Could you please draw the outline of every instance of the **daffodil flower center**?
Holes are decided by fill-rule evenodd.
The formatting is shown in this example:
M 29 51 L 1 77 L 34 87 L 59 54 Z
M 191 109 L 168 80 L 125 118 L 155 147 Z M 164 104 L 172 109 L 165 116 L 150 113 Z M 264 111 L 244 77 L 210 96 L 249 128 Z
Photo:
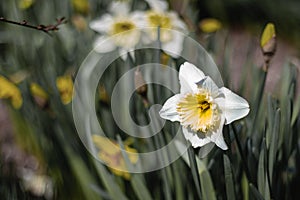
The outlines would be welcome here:
M 112 32 L 111 30 L 112 35 L 115 34 L 121 33 L 127 31 L 134 29 L 136 27 L 134 23 L 128 20 L 123 20 L 125 21 L 119 21 L 114 23 L 112 28 Z
M 151 11 L 152 12 L 148 12 L 148 19 L 150 26 L 158 27 L 159 26 L 161 28 L 172 28 L 171 19 L 166 15 L 165 14 Z
M 160 33 L 160 41 L 164 43 L 164 42 L 168 42 L 172 40 L 173 39 L 173 35 L 171 31 L 168 29 L 172 29 L 172 20 L 167 14 L 153 11 L 149 11 L 147 14 L 147 20 L 150 27 L 155 27 L 155 28 L 159 27 L 161 28 Z M 157 31 L 156 29 L 152 29 L 154 30 L 150 31 L 150 35 L 153 40 L 156 40 L 157 38 Z
M 177 111 L 180 117 L 180 121 L 183 126 L 191 128 L 194 131 L 200 131 L 205 133 L 209 130 L 213 129 L 219 120 L 219 116 L 217 106 L 213 102 L 212 98 L 208 92 L 201 90 L 194 94 L 190 93 L 186 94 L 177 104 Z

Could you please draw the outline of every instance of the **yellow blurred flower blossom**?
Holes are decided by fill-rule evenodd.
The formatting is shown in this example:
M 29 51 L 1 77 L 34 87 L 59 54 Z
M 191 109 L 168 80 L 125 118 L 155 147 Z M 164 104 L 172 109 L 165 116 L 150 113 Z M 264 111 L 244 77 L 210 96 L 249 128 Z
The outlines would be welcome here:
M 48 95 L 41 86 L 36 83 L 31 83 L 30 86 L 30 91 L 33 97 L 35 102 L 38 106 L 42 108 L 46 108 L 48 101 L 49 97 Z
M 72 5 L 75 10 L 76 11 L 83 14 L 88 14 L 88 13 L 90 9 L 89 1 L 87 0 L 71 0 Z
M 35 0 L 19 0 L 19 1 L 18 5 L 20 9 L 25 10 L 29 8 L 34 4 Z
M 200 29 L 205 33 L 210 33 L 218 31 L 220 28 L 221 30 L 222 25 L 220 21 L 216 19 L 212 18 L 208 18 L 201 20 L 201 22 L 199 24 Z
M 67 104 L 71 102 L 73 97 L 73 81 L 71 76 L 70 75 L 67 75 L 63 76 L 57 77 L 56 81 L 56 85 L 61 96 L 61 101 L 64 103 L 62 104 Z
M 31 83 L 30 86 L 30 91 L 33 96 L 36 96 L 41 98 L 47 100 L 49 96 L 48 95 L 43 89 L 43 88 L 36 83 Z
M 12 106 L 16 109 L 19 109 L 22 105 L 23 101 L 21 93 L 18 87 L 16 87 L 16 85 L 4 77 L 0 75 L 0 99 L 10 99 L 11 101 Z
M 218 88 L 218 87 L 209 76 L 205 76 L 203 72 L 191 63 L 186 62 L 180 66 L 179 79 L 181 87 L 180 89 L 180 93 L 173 96 L 166 101 L 159 113 L 162 118 L 173 121 L 179 121 L 182 126 L 183 133 L 186 139 L 189 140 L 194 148 L 203 146 L 210 143 L 214 143 L 219 147 L 224 150 L 228 148 L 224 140 L 222 131 L 224 124 L 228 124 L 247 115 L 249 111 L 249 105 L 246 100 L 224 87 Z
M 115 175 L 120 176 L 128 180 L 131 178 L 130 174 L 127 170 L 126 164 L 122 154 L 120 145 L 117 142 L 98 135 L 93 135 L 92 138 L 94 143 L 99 150 L 98 155 L 98 156 L 102 161 L 106 163 L 109 168 Z M 128 157 L 131 163 L 137 163 L 138 159 L 137 150 L 133 148 L 129 147 L 129 146 L 127 139 L 124 143 L 124 147 L 125 151 L 129 152 Z

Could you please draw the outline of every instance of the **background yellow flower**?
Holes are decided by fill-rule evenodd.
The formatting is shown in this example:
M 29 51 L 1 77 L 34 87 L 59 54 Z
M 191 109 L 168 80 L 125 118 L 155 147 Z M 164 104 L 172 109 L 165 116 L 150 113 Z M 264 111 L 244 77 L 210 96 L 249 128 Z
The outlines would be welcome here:
M 115 175 L 120 176 L 126 179 L 130 179 L 130 173 L 127 172 L 127 167 L 121 151 L 121 147 L 120 146 L 117 142 L 98 135 L 93 135 L 92 139 L 94 143 L 99 150 L 98 155 L 99 158 L 107 164 L 109 168 Z M 124 145 L 125 151 L 132 153 L 137 153 L 137 150 L 128 146 L 126 141 L 125 140 Z M 128 157 L 131 163 L 137 163 L 138 157 L 138 156 L 134 154 L 129 154 Z
M 19 5 L 18 5 L 20 9 L 25 10 L 29 8 L 34 4 L 35 0 L 19 0 Z
M 65 75 L 67 76 L 61 76 L 56 79 L 56 84 L 57 88 L 60 93 L 61 97 L 61 102 L 62 100 L 63 104 L 67 104 L 71 102 L 72 101 L 73 93 L 73 81 L 71 76 L 69 75 Z
M 36 83 L 31 83 L 30 88 L 30 90 L 33 96 L 36 96 L 44 99 L 47 100 L 49 96 L 48 95 L 41 86 L 40 86 Z
M 199 24 L 200 29 L 204 32 L 206 33 L 210 33 L 215 32 L 220 29 L 221 29 L 222 25 L 220 21 L 216 19 L 212 18 L 208 18 L 201 20 Z
M 21 93 L 19 89 L 10 81 L 4 77 L 2 76 L 0 76 L 0 99 L 10 99 L 11 101 L 12 106 L 17 109 L 19 109 L 22 105 L 23 101 Z

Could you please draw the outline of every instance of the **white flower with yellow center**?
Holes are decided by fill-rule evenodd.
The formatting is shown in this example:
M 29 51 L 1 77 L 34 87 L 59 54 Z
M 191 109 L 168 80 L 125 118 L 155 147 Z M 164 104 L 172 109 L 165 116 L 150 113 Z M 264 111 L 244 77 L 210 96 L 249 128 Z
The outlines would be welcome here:
M 136 11 L 130 13 L 129 3 L 124 1 L 119 1 L 115 2 L 112 2 L 109 10 L 111 14 L 105 14 L 98 20 L 92 21 L 89 26 L 94 30 L 98 32 L 103 35 L 98 37 L 94 43 L 94 47 L 97 52 L 101 53 L 105 53 L 110 52 L 118 48 L 119 51 L 122 58 L 126 58 L 126 52 L 132 50 L 135 46 L 140 40 L 141 36 L 141 32 L 140 28 L 144 26 L 144 16 L 143 12 Z
M 179 79 L 181 85 L 180 94 L 177 94 L 167 100 L 160 111 L 160 116 L 165 119 L 173 121 L 179 121 L 182 126 L 183 133 L 186 139 L 189 140 L 194 148 L 203 146 L 212 142 L 225 151 L 228 148 L 224 140 L 222 132 L 224 124 L 228 124 L 245 116 L 249 113 L 249 105 L 246 100 L 224 87 L 219 88 L 212 80 L 210 77 L 204 75 L 202 71 L 193 65 L 187 62 L 180 66 Z
M 182 52 L 183 37 L 181 33 L 171 30 L 176 30 L 182 32 L 186 32 L 187 28 L 185 23 L 181 20 L 176 12 L 172 11 L 168 11 L 168 5 L 166 1 L 162 0 L 146 0 L 152 10 L 146 12 L 145 20 L 147 27 L 153 27 L 153 29 L 149 29 L 148 36 L 151 41 L 156 41 L 158 38 L 158 33 L 157 28 L 160 27 L 160 36 L 159 38 L 162 44 L 162 48 L 172 55 L 174 57 L 179 57 L 181 50 Z

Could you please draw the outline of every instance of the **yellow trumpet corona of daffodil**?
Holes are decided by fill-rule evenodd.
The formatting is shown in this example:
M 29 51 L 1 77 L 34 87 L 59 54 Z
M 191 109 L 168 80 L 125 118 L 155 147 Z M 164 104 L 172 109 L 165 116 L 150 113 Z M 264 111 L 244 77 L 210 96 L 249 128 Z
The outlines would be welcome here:
M 19 109 L 22 105 L 23 101 L 22 96 L 20 91 L 16 85 L 15 85 L 10 81 L 4 77 L 0 75 L 0 99 L 10 99 L 11 101 L 12 106 L 16 109 Z
M 98 135 L 93 135 L 92 138 L 94 143 L 99 150 L 98 155 L 99 158 L 104 162 L 105 162 L 111 171 L 113 173 L 118 176 L 120 176 L 128 180 L 131 178 L 130 174 L 127 170 L 126 164 L 122 154 L 120 145 L 115 141 L 106 138 Z M 132 153 L 134 154 L 128 154 L 128 157 L 131 163 L 136 163 L 138 159 L 137 152 L 137 150 L 133 148 L 129 147 L 128 141 L 124 141 L 124 148 L 126 152 Z
M 65 105 L 71 102 L 73 97 L 73 81 L 71 76 L 67 75 L 65 76 L 63 76 L 57 77 L 56 81 L 56 85 L 61 97 L 61 100 Z

